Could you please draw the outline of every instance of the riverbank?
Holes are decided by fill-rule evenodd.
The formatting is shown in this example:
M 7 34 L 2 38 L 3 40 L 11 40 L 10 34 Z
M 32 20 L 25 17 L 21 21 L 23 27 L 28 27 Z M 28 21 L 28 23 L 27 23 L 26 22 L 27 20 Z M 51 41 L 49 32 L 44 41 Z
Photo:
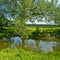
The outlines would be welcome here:
M 13 49 L 7 48 L 8 49 L 4 49 L 0 51 L 0 60 L 60 60 L 60 52 L 51 52 L 44 54 L 39 54 L 31 51 L 27 51 L 22 49 L 16 49 L 18 48 Z

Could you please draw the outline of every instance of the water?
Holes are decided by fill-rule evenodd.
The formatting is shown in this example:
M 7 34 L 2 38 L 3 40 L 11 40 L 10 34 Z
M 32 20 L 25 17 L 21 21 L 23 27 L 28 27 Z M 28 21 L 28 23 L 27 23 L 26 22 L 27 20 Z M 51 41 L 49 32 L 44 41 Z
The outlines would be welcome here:
M 10 45 L 11 48 L 14 48 L 18 46 L 16 45 L 20 45 L 21 47 L 22 43 L 22 39 L 20 37 L 16 36 L 17 37 L 11 37 L 11 41 L 13 41 L 13 44 Z
M 23 49 L 32 50 L 40 53 L 40 52 L 44 53 L 48 52 L 59 51 L 60 49 L 60 44 L 59 40 L 40 40 L 28 39 L 29 40 L 24 40 L 24 45 Z M 8 48 L 14 48 L 18 47 L 16 48 L 20 47 L 19 48 L 23 46 L 22 42 L 23 44 L 23 42 L 21 38 L 17 37 L 11 37 L 11 42 L 7 40 L 6 42 L 6 38 L 4 41 L 0 40 L 0 49 L 6 48 L 10 47 Z
M 46 52 L 53 51 L 53 46 L 54 48 L 57 44 L 57 42 L 49 41 L 50 42 L 42 41 L 42 39 L 39 43 L 39 45 L 41 52 Z

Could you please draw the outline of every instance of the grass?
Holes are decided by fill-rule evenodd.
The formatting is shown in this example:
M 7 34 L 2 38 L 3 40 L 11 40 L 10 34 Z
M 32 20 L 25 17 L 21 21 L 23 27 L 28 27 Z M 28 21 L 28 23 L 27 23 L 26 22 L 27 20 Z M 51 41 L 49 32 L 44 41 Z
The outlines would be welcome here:
M 0 60 L 60 60 L 60 52 L 51 52 L 44 54 L 39 54 L 35 52 L 23 50 L 24 49 L 16 49 L 18 48 L 13 49 L 7 48 L 8 49 L 4 49 L 0 51 Z
M 54 31 L 60 29 L 59 27 L 39 27 L 40 31 Z M 27 27 L 28 30 L 32 32 L 36 30 L 36 27 L 32 26 L 33 27 Z

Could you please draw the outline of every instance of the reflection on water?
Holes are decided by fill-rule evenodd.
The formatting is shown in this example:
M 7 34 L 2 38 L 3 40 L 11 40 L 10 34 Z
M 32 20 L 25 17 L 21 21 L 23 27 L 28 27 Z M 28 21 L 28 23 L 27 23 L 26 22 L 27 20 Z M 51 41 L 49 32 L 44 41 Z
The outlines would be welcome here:
M 51 42 L 42 41 L 42 39 L 39 43 L 40 48 L 41 52 L 46 52 L 53 51 L 53 47 L 56 46 L 57 42 L 49 41 Z
M 36 43 L 36 41 L 32 39 L 28 39 L 30 40 L 25 40 L 25 48 L 30 48 L 28 49 L 35 50 L 37 48 Z
M 11 37 L 11 41 L 14 43 L 10 45 L 11 48 L 15 48 L 16 46 L 20 44 L 21 46 L 22 44 L 22 39 L 17 36 L 18 37 Z
M 26 42 L 23 44 L 25 44 L 24 47 L 25 48 L 29 50 L 31 50 L 41 52 L 47 52 L 57 50 L 57 51 L 60 50 L 59 46 L 60 48 L 60 42 L 55 41 L 51 40 L 52 41 L 48 41 L 44 40 L 46 41 L 41 40 L 37 40 L 29 39 L 24 41 Z M 18 46 L 21 46 L 19 47 L 23 46 L 22 43 L 23 43 L 21 38 L 17 37 L 11 37 L 11 41 L 13 41 L 13 43 L 8 45 L 10 46 L 8 47 L 14 48 Z M 3 46 L 4 44 L 4 46 L 7 45 L 7 42 L 4 42 Z M 0 47 L 1 49 L 1 45 L 2 45 L 1 43 Z

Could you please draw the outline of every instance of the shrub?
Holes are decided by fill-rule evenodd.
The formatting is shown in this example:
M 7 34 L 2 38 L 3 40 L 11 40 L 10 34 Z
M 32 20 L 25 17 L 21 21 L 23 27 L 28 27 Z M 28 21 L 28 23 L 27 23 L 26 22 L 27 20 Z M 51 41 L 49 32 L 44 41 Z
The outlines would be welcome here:
M 40 30 L 38 26 L 34 32 L 32 32 L 31 38 L 38 39 L 40 39 Z

